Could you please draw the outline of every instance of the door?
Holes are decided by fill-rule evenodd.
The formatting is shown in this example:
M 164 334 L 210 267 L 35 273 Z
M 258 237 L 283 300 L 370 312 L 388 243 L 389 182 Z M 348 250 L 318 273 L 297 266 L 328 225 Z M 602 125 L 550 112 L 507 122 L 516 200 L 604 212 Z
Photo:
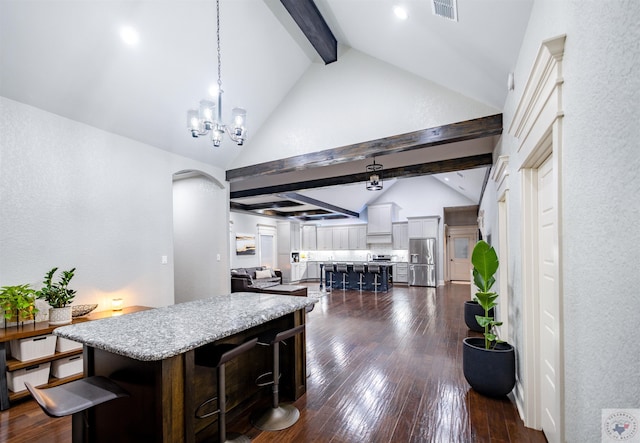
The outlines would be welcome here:
M 538 169 L 537 179 L 538 191 L 538 212 L 537 216 L 538 246 L 538 257 L 539 317 L 540 375 L 541 414 L 542 429 L 550 443 L 559 442 L 560 393 L 561 389 L 560 332 L 560 307 L 558 291 L 557 272 L 558 248 L 556 198 L 556 183 L 551 155 Z
M 275 263 L 275 253 L 274 242 L 275 244 L 274 236 L 270 234 L 260 234 L 260 240 L 259 245 L 260 257 L 259 261 L 261 266 L 272 268 L 276 268 Z
M 470 282 L 471 278 L 471 254 L 477 239 L 477 228 L 473 227 L 452 227 L 448 229 L 447 255 L 448 253 L 449 278 L 451 281 Z

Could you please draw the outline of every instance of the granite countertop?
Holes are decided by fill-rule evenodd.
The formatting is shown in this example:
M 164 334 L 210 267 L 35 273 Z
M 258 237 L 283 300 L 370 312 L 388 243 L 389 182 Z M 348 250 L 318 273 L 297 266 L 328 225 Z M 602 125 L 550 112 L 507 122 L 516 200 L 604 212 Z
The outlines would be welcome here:
M 315 297 L 303 297 L 269 294 L 239 292 L 139 312 L 61 327 L 52 331 L 55 335 L 80 342 L 93 347 L 141 361 L 156 361 L 172 357 L 269 321 L 312 305 L 319 300 Z

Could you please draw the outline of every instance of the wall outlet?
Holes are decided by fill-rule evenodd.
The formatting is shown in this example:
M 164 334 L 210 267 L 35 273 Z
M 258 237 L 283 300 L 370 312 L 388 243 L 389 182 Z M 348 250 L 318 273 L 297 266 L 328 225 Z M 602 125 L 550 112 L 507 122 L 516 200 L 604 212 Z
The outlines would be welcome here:
M 164 255 L 162 256 L 161 257 L 161 264 L 167 264 L 168 262 L 168 256 Z
M 216 256 L 217 261 L 220 261 L 221 260 L 221 256 L 222 255 L 218 254 Z

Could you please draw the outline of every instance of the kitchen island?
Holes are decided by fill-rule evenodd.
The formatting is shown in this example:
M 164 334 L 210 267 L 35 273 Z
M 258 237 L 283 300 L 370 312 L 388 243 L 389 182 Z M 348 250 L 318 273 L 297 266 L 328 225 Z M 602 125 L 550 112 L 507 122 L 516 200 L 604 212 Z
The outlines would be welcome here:
M 55 335 L 84 343 L 84 376 L 101 375 L 111 378 L 131 394 L 129 398 L 119 399 L 96 407 L 88 415 L 90 429 L 74 441 L 117 442 L 192 442 L 203 441 L 215 433 L 217 415 L 206 419 L 195 419 L 197 405 L 216 395 L 216 371 L 195 365 L 195 351 L 209 343 L 241 343 L 272 328 L 285 329 L 305 323 L 305 309 L 317 300 L 304 297 L 241 292 L 204 299 L 101 320 L 63 327 L 54 330 Z M 258 376 L 271 368 L 271 349 L 259 346 L 233 360 L 227 367 L 227 401 L 229 418 L 241 413 L 263 396 L 269 398 L 271 392 L 257 387 L 254 382 Z M 306 362 L 304 333 L 291 339 L 293 346 L 283 347 L 281 358 L 281 396 L 294 401 L 306 391 Z M 74 422 L 74 439 L 76 429 L 83 424 Z
M 358 290 L 387 292 L 391 285 L 390 272 L 393 265 L 391 262 L 351 262 L 347 263 L 321 263 L 320 265 L 322 278 L 321 279 L 320 290 L 330 289 L 343 289 L 343 277 L 341 272 L 336 272 L 337 265 L 341 264 L 346 265 L 347 270 L 346 274 L 344 289 L 351 290 Z M 376 273 L 370 272 L 369 265 L 379 267 L 380 271 L 377 275 L 377 281 L 380 285 L 375 285 L 376 279 Z M 364 265 L 364 271 L 361 278 L 361 273 L 354 270 L 354 265 Z M 333 270 L 333 282 L 330 281 L 330 271 Z M 359 284 L 362 280 L 362 285 Z

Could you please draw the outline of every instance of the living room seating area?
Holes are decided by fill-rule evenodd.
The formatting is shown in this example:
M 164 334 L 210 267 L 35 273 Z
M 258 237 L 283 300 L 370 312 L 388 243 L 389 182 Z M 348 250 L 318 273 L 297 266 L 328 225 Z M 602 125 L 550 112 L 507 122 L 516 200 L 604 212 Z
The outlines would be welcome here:
M 258 267 L 240 268 L 231 269 L 231 292 L 259 292 L 263 289 L 282 284 L 282 275 L 281 271 L 268 268 L 263 266 Z

